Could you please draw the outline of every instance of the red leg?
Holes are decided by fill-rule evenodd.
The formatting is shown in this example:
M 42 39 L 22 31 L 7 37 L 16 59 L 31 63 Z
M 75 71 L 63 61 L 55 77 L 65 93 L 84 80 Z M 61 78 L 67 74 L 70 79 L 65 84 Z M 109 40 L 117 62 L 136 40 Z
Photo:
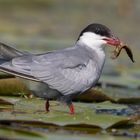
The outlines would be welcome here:
M 74 114 L 75 110 L 74 112 L 74 107 L 72 103 L 69 105 L 69 108 L 70 114 Z
M 49 105 L 49 100 L 47 99 L 45 104 L 45 108 L 47 112 L 49 112 L 49 108 L 50 104 Z

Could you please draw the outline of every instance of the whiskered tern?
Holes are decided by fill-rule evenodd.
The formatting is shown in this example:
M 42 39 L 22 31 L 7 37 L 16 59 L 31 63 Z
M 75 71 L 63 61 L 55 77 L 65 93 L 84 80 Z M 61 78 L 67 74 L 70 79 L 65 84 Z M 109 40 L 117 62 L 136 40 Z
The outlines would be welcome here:
M 72 98 L 95 86 L 99 79 L 104 65 L 105 59 L 105 53 L 104 49 L 106 45 L 116 46 L 120 44 L 120 40 L 116 37 L 114 35 L 109 28 L 104 25 L 95 23 L 89 25 L 84 29 L 81 32 L 75 44 L 71 47 L 64 49 L 60 50 L 56 50 L 40 54 L 35 54 L 23 52 L 9 46 L 3 43 L 0 43 L 0 71 L 1 71 L 23 78 L 33 82 L 35 86 L 33 86 L 29 89 L 33 92 L 34 95 L 46 99 L 46 111 L 49 111 L 49 99 L 56 99 L 62 102 L 67 104 L 70 110 L 70 113 L 73 114 L 74 112 L 74 107 L 72 103 Z

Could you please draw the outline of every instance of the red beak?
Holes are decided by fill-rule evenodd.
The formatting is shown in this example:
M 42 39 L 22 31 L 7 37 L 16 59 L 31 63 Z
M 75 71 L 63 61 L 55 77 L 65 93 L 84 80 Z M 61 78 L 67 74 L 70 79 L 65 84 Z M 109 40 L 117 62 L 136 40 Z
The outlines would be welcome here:
M 119 39 L 114 37 L 109 37 L 111 38 L 105 38 L 102 40 L 105 40 L 109 46 L 110 45 L 117 46 L 121 44 L 119 43 L 121 43 Z

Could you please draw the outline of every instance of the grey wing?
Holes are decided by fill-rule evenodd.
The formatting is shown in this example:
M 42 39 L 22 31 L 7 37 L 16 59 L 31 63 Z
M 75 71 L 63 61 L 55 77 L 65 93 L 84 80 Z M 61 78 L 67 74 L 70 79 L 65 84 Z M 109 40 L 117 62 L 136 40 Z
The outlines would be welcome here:
M 31 80 L 36 81 L 40 81 L 31 75 L 31 71 L 32 55 L 30 54 L 28 55 L 26 55 L 19 57 L 14 58 L 10 61 L 4 62 L 4 63 L 0 65 L 0 71 L 2 71 L 16 76 Z
M 62 93 L 62 94 L 67 95 L 73 93 L 78 93 L 83 91 L 87 85 L 87 83 L 85 80 L 88 75 L 87 71 L 87 67 L 88 61 L 80 60 L 79 61 L 79 57 L 73 56 L 68 56 L 61 54 L 56 54 L 54 57 L 51 53 L 48 58 L 48 55 L 34 58 L 33 65 L 32 63 L 31 69 L 32 75 L 41 81 L 42 81 L 47 84 L 50 88 L 55 89 Z
M 88 80 L 94 75 L 92 75 L 95 70 L 96 72 L 96 65 L 94 70 L 93 68 L 94 64 L 91 65 L 92 61 L 87 56 L 85 57 L 81 56 L 83 55 L 78 56 L 78 54 L 75 50 L 73 51 L 77 53 L 76 54 L 72 53 L 67 53 L 67 51 L 63 53 L 58 52 L 54 52 L 41 55 L 26 55 L 12 59 L 12 61 L 4 63 L 4 64 L 0 66 L 0 69 L 7 72 L 7 71 L 12 74 L 28 79 L 39 81 L 46 83 L 50 88 L 58 90 L 60 92 L 65 95 L 73 93 L 77 93 L 82 92 L 89 87 L 89 83 L 92 83 Z

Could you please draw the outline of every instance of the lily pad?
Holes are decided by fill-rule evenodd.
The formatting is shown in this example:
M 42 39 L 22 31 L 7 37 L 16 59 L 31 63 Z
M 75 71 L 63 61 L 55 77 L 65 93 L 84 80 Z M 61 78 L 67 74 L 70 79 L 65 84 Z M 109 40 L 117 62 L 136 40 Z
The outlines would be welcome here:
M 13 109 L 13 105 L 14 107 L 13 99 L 12 101 L 2 98 L 0 98 L 0 111 L 3 112 L 8 111 L 12 111 Z
M 103 135 L 105 134 L 99 135 L 101 134 L 94 135 L 78 134 L 80 133 L 73 134 L 61 133 L 63 132 L 59 133 L 52 133 L 48 132 L 44 133 L 41 133 L 37 131 L 26 130 L 19 128 L 21 129 L 17 129 L 9 127 L 2 126 L 1 128 L 0 126 L 0 139 L 13 140 L 17 139 L 30 140 L 50 140 L 54 139 L 55 140 L 55 139 L 60 140 L 86 140 L 84 139 L 89 140 L 103 140 L 107 139 L 120 140 L 127 140 L 129 139 L 121 136 L 116 137 L 112 135 L 113 136 L 107 135 Z M 133 140 L 133 138 L 130 139 Z
M 27 99 L 21 98 L 23 99 L 15 103 L 14 108 L 15 109 L 11 112 L 0 112 L 0 118 L 1 120 L 5 119 L 27 120 L 33 120 L 38 121 L 49 122 L 58 125 L 62 126 L 67 125 L 81 124 L 97 126 L 103 128 L 103 129 L 107 128 L 117 122 L 126 119 L 127 121 L 127 117 L 123 116 L 118 116 L 110 114 L 97 114 L 95 110 L 94 109 L 94 104 L 90 103 L 89 104 L 85 103 L 75 103 L 76 113 L 75 115 L 71 115 L 68 113 L 68 109 L 66 106 L 62 105 L 57 102 L 53 101 L 51 101 L 51 105 L 50 110 L 52 110 L 48 113 L 45 112 L 44 107 L 44 100 L 33 98 L 35 99 Z
M 110 101 L 115 102 L 115 100 L 107 95 L 103 93 L 103 91 L 101 89 L 97 88 L 93 88 L 89 90 L 82 94 L 81 94 L 78 96 L 74 98 L 74 101 L 89 102 L 97 102 Z
M 30 131 L 22 129 L 19 129 L 18 127 L 18 129 L 11 127 L 0 126 L 0 139 L 10 139 L 8 140 L 17 139 L 21 139 L 36 140 L 42 140 L 46 138 L 47 138 L 47 136 L 42 134 L 43 133 L 40 133 L 36 131 L 37 132 L 33 131 Z
M 125 127 L 125 123 L 123 127 L 119 127 L 119 130 L 117 126 L 117 129 L 113 129 L 115 128 L 111 129 L 111 133 L 110 131 L 111 135 L 116 136 L 124 136 L 130 138 L 140 139 L 140 125 L 132 125 L 134 126 L 130 125 L 130 127 Z M 124 129 L 125 128 L 127 129 Z
M 7 96 L 5 95 L 10 96 L 20 96 L 21 94 L 19 93 L 30 93 L 22 82 L 22 81 L 16 78 L 10 78 L 6 79 L 1 79 L 0 82 L 0 93 L 1 97 L 2 95 Z
M 113 99 L 114 99 L 116 103 L 120 103 L 133 104 L 139 104 L 140 100 L 139 90 L 137 89 L 129 89 L 117 88 L 113 88 L 109 87 L 111 88 L 104 88 L 102 89 L 104 94 L 107 96 L 108 96 Z
M 96 136 L 89 135 L 91 136 L 87 135 L 82 135 L 78 134 L 77 136 L 77 134 L 73 135 L 61 135 L 51 134 L 49 135 L 48 133 L 48 140 L 56 139 L 59 140 L 111 140 L 109 139 L 114 140 L 129 140 L 130 139 L 129 138 L 128 138 L 121 136 L 116 137 L 112 135 L 113 136 L 107 135 L 94 135 Z M 130 140 L 135 140 L 135 138 L 130 138 L 131 139 Z
M 126 105 L 122 105 L 114 103 L 112 103 L 108 101 L 104 102 L 103 102 L 99 104 L 95 104 L 94 107 L 96 111 L 96 113 L 105 113 L 117 115 L 129 115 L 133 113 L 134 113 L 134 111 Z

